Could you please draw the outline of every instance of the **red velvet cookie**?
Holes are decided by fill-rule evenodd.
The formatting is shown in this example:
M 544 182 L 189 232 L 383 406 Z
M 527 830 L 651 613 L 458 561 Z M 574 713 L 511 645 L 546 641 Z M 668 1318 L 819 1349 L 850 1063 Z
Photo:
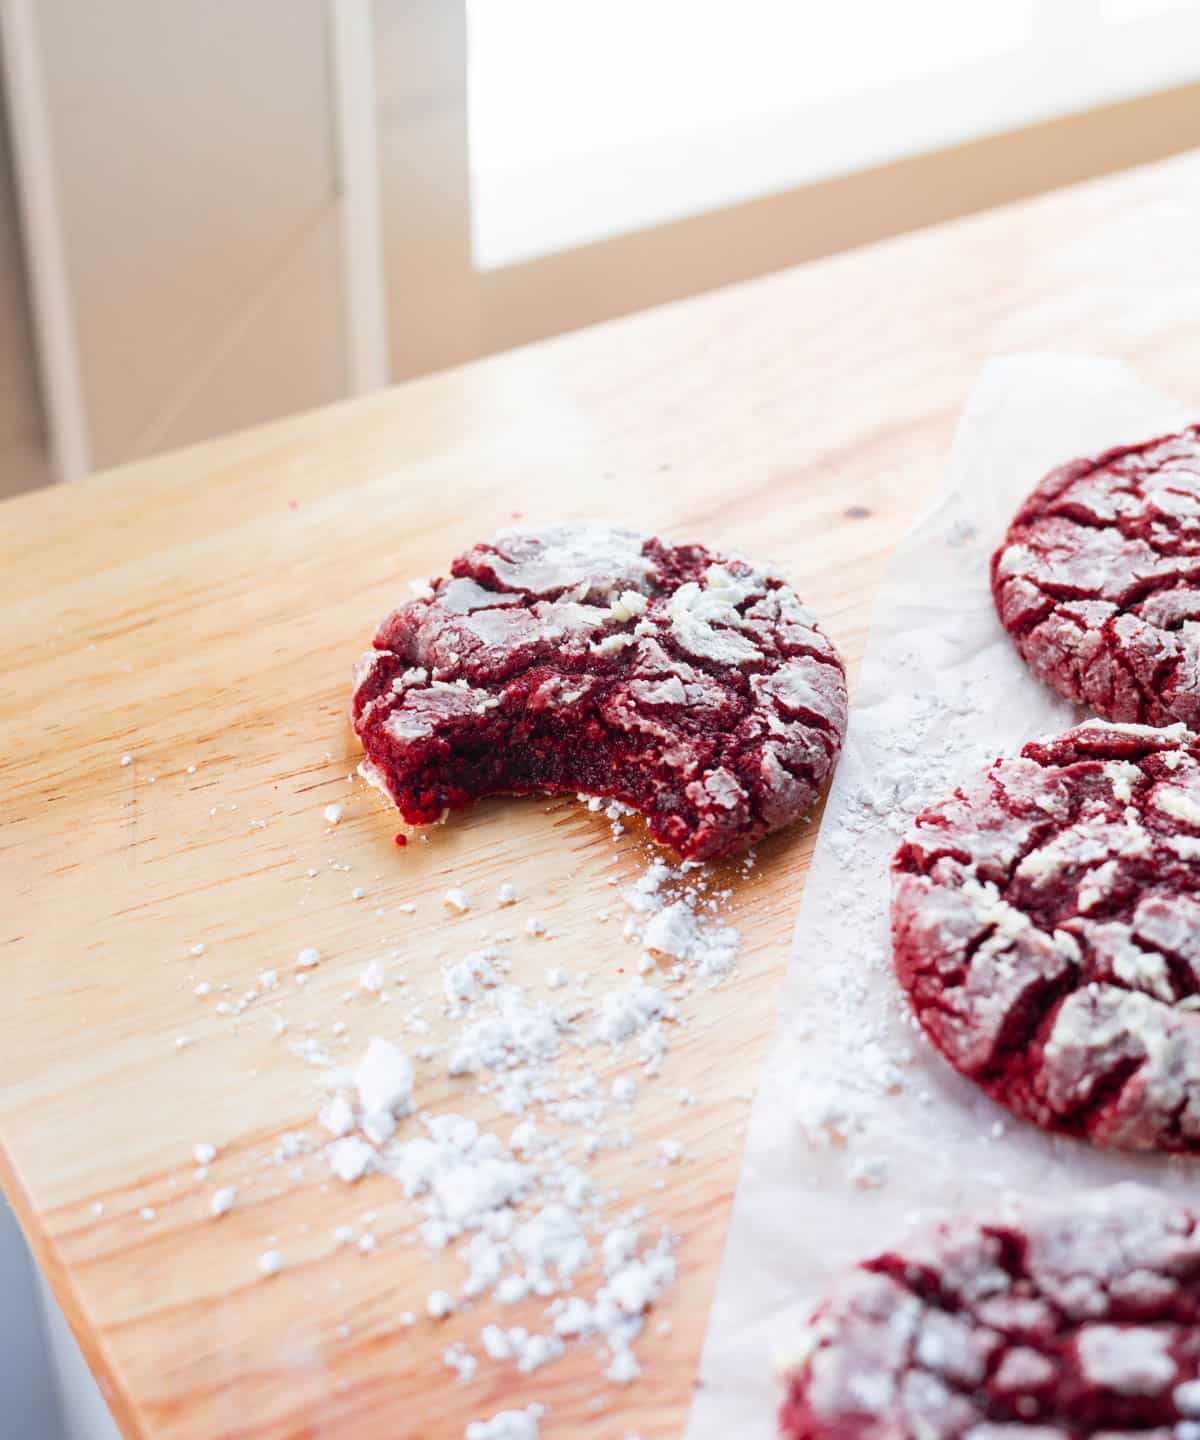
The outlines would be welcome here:
M 1017 758 L 1002 758 L 945 802 L 922 811 L 893 862 L 892 932 L 897 973 L 923 1029 L 950 1063 L 1010 1110 L 1044 1128 L 1120 1148 L 1200 1152 L 1200 739 L 1178 725 L 1163 730 L 1091 721 L 1055 739 L 1027 744 Z
M 792 822 L 811 807 L 839 752 L 847 719 L 842 659 L 790 587 L 776 576 L 737 557 L 725 559 L 697 545 L 675 546 L 619 528 L 557 525 L 504 532 L 455 559 L 450 578 L 438 579 L 384 620 L 355 673 L 353 721 L 367 755 L 362 772 L 392 798 L 408 822 L 426 824 L 480 796 L 498 793 L 584 793 L 615 799 L 645 814 L 652 836 L 692 859 L 727 855 Z
M 841 1278 L 811 1321 L 779 1417 L 784 1440 L 1079 1440 L 1091 1436 L 1196 1440 L 1200 1425 L 1200 1236 L 1193 1213 L 1151 1189 L 1127 1184 L 1042 1206 L 1011 1207 L 994 1217 L 953 1219 L 934 1226 L 900 1247 L 863 1263 Z
M 1177 720 L 1200 729 L 1200 515 L 1200 425 L 1178 434 L 1069 463 L 1049 474 L 1022 505 L 992 563 L 992 589 L 1000 617 L 1028 666 L 1059 693 L 1108 719 L 1163 725 Z

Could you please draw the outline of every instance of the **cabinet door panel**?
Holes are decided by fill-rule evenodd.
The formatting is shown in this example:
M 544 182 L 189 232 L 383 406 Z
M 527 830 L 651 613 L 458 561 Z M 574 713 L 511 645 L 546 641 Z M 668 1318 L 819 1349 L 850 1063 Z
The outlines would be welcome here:
M 322 403 L 344 392 L 344 344 L 340 319 L 342 276 L 338 246 L 313 244 L 337 212 L 327 27 L 324 0 L 256 0 L 250 5 L 214 5 L 204 0 L 107 0 L 91 6 L 72 0 L 38 0 L 37 18 L 46 106 L 93 466 L 117 463 L 179 439 L 193 439 L 279 413 L 280 396 L 289 409 Z M 213 382 L 225 356 L 235 354 L 270 381 L 238 395 Z M 285 327 L 255 323 L 277 300 L 290 275 L 303 277 L 286 298 L 292 323 Z M 312 330 L 308 344 L 295 345 L 296 328 Z

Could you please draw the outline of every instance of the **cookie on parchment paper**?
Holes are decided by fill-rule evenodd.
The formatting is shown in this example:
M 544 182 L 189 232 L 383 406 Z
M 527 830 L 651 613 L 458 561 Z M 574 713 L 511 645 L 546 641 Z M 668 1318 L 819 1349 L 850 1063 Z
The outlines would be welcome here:
M 1155 1190 L 1128 1184 L 1050 1202 L 1003 1205 L 995 1214 L 944 1220 L 852 1269 L 837 1281 L 805 1330 L 786 1374 L 787 1394 L 779 1417 L 782 1440 L 1087 1440 L 1092 1437 L 1194 1440 L 1200 1433 L 1200 1237 L 1194 1213 Z
M 1200 739 L 1181 725 L 1160 729 L 1092 721 L 1051 740 L 1031 742 L 919 814 L 893 862 L 892 932 L 896 972 L 923 1030 L 951 1064 L 1017 1115 L 1044 1128 L 1118 1148 L 1200 1153 Z
M 992 589 L 999 616 L 1024 660 L 1037 675 L 1068 700 L 1085 705 L 1107 720 L 1165 725 L 1178 721 L 1200 730 L 1200 425 L 1176 434 L 1067 464 L 1051 472 L 1023 503 L 991 563 Z

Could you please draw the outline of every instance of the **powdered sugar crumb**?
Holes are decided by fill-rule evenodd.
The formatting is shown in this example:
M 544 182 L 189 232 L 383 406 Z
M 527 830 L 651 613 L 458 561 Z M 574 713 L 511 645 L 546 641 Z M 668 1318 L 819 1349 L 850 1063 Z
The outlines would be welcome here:
M 261 1276 L 269 1277 L 278 1273 L 283 1267 L 283 1257 L 280 1251 L 272 1248 L 258 1255 L 257 1268 Z
M 512 1410 L 499 1412 L 489 1420 L 471 1422 L 465 1430 L 465 1440 L 539 1440 L 541 1419 L 545 1413 L 545 1407 L 535 1404 L 520 1410 Z
M 556 893 L 533 894 L 520 875 L 494 885 L 494 906 L 473 907 L 467 890 L 446 876 L 444 938 L 420 958 L 373 924 L 379 953 L 346 974 L 342 943 L 330 956 L 308 944 L 296 951 L 291 984 L 286 970 L 258 970 L 250 984 L 185 977 L 188 988 L 217 997 L 213 1010 L 235 1029 L 268 1002 L 267 1025 L 314 1074 L 322 1090 L 308 1131 L 282 1135 L 262 1162 L 295 1183 L 315 1181 L 346 1210 L 326 1233 L 325 1245 L 347 1253 L 337 1262 L 356 1264 L 399 1243 L 429 1257 L 429 1288 L 396 1323 L 428 1323 L 473 1310 L 475 1331 L 457 1334 L 435 1353 L 463 1385 L 498 1365 L 515 1376 L 533 1376 L 577 1346 L 594 1355 L 599 1384 L 622 1387 L 640 1375 L 648 1318 L 675 1282 L 675 1238 L 642 1206 L 631 1205 L 591 1168 L 598 1157 L 630 1151 L 632 1165 L 671 1168 L 686 1159 L 682 1141 L 638 1136 L 636 1121 L 642 1086 L 626 1071 L 651 1079 L 665 1063 L 694 991 L 718 980 L 735 964 L 739 937 L 722 916 L 730 896 L 703 865 L 671 865 L 657 857 L 623 881 L 617 896 L 604 887 L 607 949 L 628 947 L 628 959 L 613 967 L 584 960 L 569 922 L 559 936 L 536 911 L 505 931 L 502 912 L 524 899 L 555 914 Z M 243 1155 L 230 1155 L 200 1202 L 214 1218 L 227 1214 L 256 1184 Z M 529 1405 L 472 1422 L 468 1435 L 518 1440 L 537 1436 L 543 1408 Z M 284 1268 L 284 1246 L 304 1243 L 284 1234 L 263 1236 L 253 1264 L 264 1279 Z M 414 1065 L 441 1070 L 440 1086 L 459 1090 L 423 1107 Z M 389 1186 L 408 1216 L 396 1230 L 375 1225 L 379 1200 Z M 343 904 L 369 892 L 385 899 L 386 876 L 371 874 L 343 894 Z M 567 964 L 540 968 L 535 961 L 542 941 L 566 946 Z M 195 1183 L 207 1181 L 217 1148 L 197 1144 Z M 324 855 L 307 877 L 350 868 L 336 852 Z M 413 914 L 417 903 L 387 898 L 386 914 Z M 597 806 L 619 829 L 622 806 Z M 368 1042 L 358 1029 L 368 1014 L 375 1032 Z M 653 974 L 637 975 L 639 955 L 649 960 Z
M 361 988 L 371 993 L 378 994 L 386 987 L 386 968 L 382 961 L 375 960 L 368 963 L 361 973 L 359 980 L 359 984 Z

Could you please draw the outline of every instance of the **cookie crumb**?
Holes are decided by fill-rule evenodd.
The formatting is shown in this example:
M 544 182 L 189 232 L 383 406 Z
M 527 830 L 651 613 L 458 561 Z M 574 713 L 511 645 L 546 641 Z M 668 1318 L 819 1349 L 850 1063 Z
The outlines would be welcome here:
M 257 1260 L 257 1268 L 260 1275 L 264 1277 L 274 1276 L 282 1269 L 284 1261 L 281 1252 L 275 1249 L 270 1249 L 261 1253 Z

